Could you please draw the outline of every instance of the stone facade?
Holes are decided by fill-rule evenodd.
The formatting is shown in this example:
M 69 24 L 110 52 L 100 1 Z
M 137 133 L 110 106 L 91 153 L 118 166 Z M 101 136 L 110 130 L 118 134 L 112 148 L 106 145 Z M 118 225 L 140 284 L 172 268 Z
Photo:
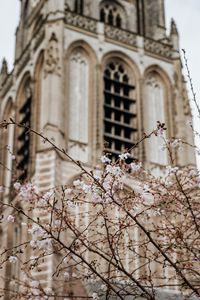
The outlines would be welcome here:
M 11 116 L 21 123 L 24 112 L 23 107 L 29 106 L 31 127 L 38 132 L 42 132 L 58 146 L 67 150 L 71 156 L 82 161 L 86 167 L 99 165 L 99 159 L 104 149 L 104 139 L 108 138 L 110 142 L 109 148 L 115 155 L 128 145 L 137 141 L 142 137 L 144 131 L 148 132 L 156 127 L 156 121 L 165 122 L 167 129 L 167 136 L 174 136 L 182 138 L 188 142 L 193 143 L 192 133 L 187 123 L 191 121 L 191 115 L 181 63 L 176 25 L 172 22 L 170 35 L 166 34 L 164 11 L 164 0 L 153 0 L 149 1 L 137 0 L 102 1 L 98 0 L 77 1 L 73 0 L 32 0 L 28 1 L 22 0 L 20 21 L 16 33 L 15 65 L 12 72 L 8 73 L 5 59 L 2 65 L 0 77 L 0 120 L 8 120 Z M 31 135 L 27 144 L 16 138 L 24 134 L 18 130 L 12 128 L 1 134 L 2 145 L 9 144 L 13 153 L 27 145 L 28 151 L 26 159 L 21 157 L 22 165 L 26 164 L 27 170 L 26 176 L 18 169 L 16 176 L 31 178 L 37 183 L 42 191 L 69 182 L 79 174 L 77 168 L 61 156 L 52 148 L 36 137 Z M 106 121 L 105 114 L 105 91 L 105 85 L 108 81 L 104 77 L 105 71 L 108 65 L 112 70 L 112 63 L 119 66 L 119 70 L 115 72 L 113 76 L 126 76 L 120 86 L 129 86 L 128 96 L 131 103 L 128 109 L 131 116 L 127 124 L 125 120 L 126 116 L 121 109 L 119 119 L 113 112 L 118 110 L 110 103 L 110 115 Z M 133 154 L 137 159 L 142 161 L 145 165 L 158 171 L 165 165 L 169 163 L 168 158 L 163 155 L 155 153 L 154 149 L 159 147 L 158 141 L 152 141 L 152 145 L 148 143 L 139 146 Z M 186 146 L 177 160 L 178 165 L 188 164 L 195 165 L 195 156 L 193 151 Z M 113 136 L 118 124 L 122 121 L 124 128 L 129 128 L 128 135 L 125 129 L 121 130 L 121 139 L 115 136 L 116 140 L 121 142 L 119 150 L 114 142 Z M 1 185 L 9 186 L 11 179 L 8 170 L 0 168 Z M 13 167 L 6 149 L 1 149 L 1 159 L 9 168 Z M 1 246 L 5 247 L 11 237 L 5 233 Z M 49 276 L 53 262 L 49 262 L 49 269 L 42 276 Z M 111 125 L 106 132 L 107 121 Z M 53 282 L 49 281 L 48 285 L 53 288 Z M 110 94 L 117 91 L 110 90 Z M 27 97 L 27 88 L 30 93 Z M 31 102 L 26 101 L 30 98 Z

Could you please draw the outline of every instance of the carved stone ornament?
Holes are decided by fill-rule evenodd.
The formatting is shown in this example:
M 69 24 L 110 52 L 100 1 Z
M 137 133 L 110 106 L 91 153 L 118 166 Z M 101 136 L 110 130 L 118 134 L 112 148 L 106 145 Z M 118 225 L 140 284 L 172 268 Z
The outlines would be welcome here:
M 56 74 L 59 76 L 61 76 L 61 69 L 59 55 L 58 41 L 56 36 L 55 33 L 52 33 L 51 37 L 47 46 L 47 48 L 45 52 L 45 61 L 44 74 L 45 78 L 48 74 Z
M 111 39 L 114 40 L 124 43 L 131 46 L 137 47 L 137 38 L 136 34 L 125 30 L 114 27 L 107 25 L 105 27 L 105 35 L 106 37 Z
M 172 46 L 156 41 L 146 38 L 145 37 L 145 41 L 144 45 L 145 51 L 170 59 L 172 56 Z
M 82 30 L 86 30 L 93 33 L 97 33 L 97 21 L 93 19 L 83 16 L 73 13 L 67 10 L 65 18 L 66 23 L 72 26 L 78 27 L 82 29 Z

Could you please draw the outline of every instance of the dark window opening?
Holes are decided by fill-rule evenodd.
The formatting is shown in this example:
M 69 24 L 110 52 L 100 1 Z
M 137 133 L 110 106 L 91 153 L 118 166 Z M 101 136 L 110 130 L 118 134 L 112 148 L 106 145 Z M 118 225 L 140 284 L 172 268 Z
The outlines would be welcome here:
M 113 25 L 113 14 L 112 10 L 110 10 L 108 16 L 108 23 L 109 25 Z
M 17 148 L 18 146 L 17 153 L 17 162 L 18 178 L 21 182 L 22 181 L 26 180 L 28 176 L 28 166 L 30 154 L 30 133 L 26 127 L 30 127 L 31 111 L 31 105 L 32 99 L 31 95 L 28 95 L 23 105 L 19 111 L 19 120 L 22 125 L 27 126 L 25 127 L 21 127 L 19 128 L 17 141 L 18 143 Z
M 135 134 L 138 130 L 134 127 L 136 115 L 132 112 L 135 111 L 134 106 L 136 105 L 136 101 L 131 98 L 133 94 L 134 86 L 129 83 L 130 82 L 129 77 L 123 65 L 116 62 L 111 62 L 106 68 L 104 74 L 104 117 L 104 141 L 108 142 L 105 144 L 105 151 L 111 154 L 112 159 L 118 159 L 119 154 L 124 151 L 128 149 L 132 148 L 135 142 Z
M 121 18 L 119 14 L 118 13 L 116 20 L 116 27 L 121 28 Z
M 121 127 L 117 126 L 115 126 L 115 135 L 120 136 L 121 135 L 121 131 L 122 131 Z
M 121 93 L 120 92 L 120 84 L 119 83 L 115 83 L 114 86 L 114 92 L 117 94 Z
M 75 5 L 74 10 L 77 14 L 81 14 L 82 16 L 83 12 L 83 9 L 84 5 L 83 0 L 75 0 Z
M 105 13 L 103 7 L 100 11 L 100 20 L 101 22 L 105 22 Z
M 100 21 L 110 25 L 112 26 L 116 26 L 117 28 L 121 28 L 122 26 L 122 12 L 121 12 L 119 7 L 116 6 L 111 3 L 105 5 L 101 8 L 100 9 Z

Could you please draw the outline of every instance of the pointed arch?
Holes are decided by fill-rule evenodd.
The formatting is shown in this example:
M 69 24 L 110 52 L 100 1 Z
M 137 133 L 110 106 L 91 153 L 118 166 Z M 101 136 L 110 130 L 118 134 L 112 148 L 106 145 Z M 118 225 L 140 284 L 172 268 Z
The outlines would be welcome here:
M 17 101 L 16 99 L 17 106 L 16 119 L 17 123 L 21 123 L 27 127 L 19 127 L 15 128 L 15 134 L 16 138 L 15 139 L 16 159 L 17 176 L 20 181 L 24 181 L 28 178 L 30 165 L 29 165 L 31 150 L 30 152 L 31 146 L 31 136 L 30 132 L 27 132 L 27 128 L 31 127 L 31 118 L 33 105 L 32 88 L 32 84 L 31 77 L 29 72 L 27 72 L 22 79 L 17 95 Z
M 119 155 L 126 150 L 133 148 L 138 139 L 139 130 L 138 117 L 140 113 L 139 110 L 139 71 L 131 59 L 122 53 L 118 52 L 111 52 L 106 55 L 103 60 L 103 102 L 104 128 L 103 135 L 105 143 L 105 151 L 111 153 L 113 158 L 117 159 Z M 131 152 L 134 157 L 138 157 L 138 149 L 135 149 Z
M 168 130 L 171 131 L 171 121 L 168 116 L 170 116 L 170 92 L 170 81 L 167 75 L 160 67 L 156 66 L 151 66 L 145 71 L 144 80 L 143 107 L 143 127 L 145 133 L 149 133 L 157 127 L 157 122 L 165 123 Z M 145 160 L 149 162 L 154 164 L 163 166 L 168 163 L 168 155 L 166 150 L 162 151 L 162 146 L 164 142 L 162 137 L 156 136 L 152 136 L 151 138 L 145 141 Z M 163 137 L 167 137 L 166 133 Z
M 93 51 L 89 45 L 82 41 L 77 41 L 69 47 L 67 54 L 67 66 L 66 70 L 67 74 L 68 82 L 66 94 L 68 95 L 67 116 L 67 122 L 66 126 L 68 129 L 68 152 L 74 159 L 78 159 L 84 162 L 88 162 L 90 156 L 89 153 L 93 145 L 93 138 L 92 140 L 93 133 L 94 109 L 94 95 L 93 97 L 94 89 L 93 90 L 94 82 L 94 70 L 93 66 L 95 65 L 96 57 Z

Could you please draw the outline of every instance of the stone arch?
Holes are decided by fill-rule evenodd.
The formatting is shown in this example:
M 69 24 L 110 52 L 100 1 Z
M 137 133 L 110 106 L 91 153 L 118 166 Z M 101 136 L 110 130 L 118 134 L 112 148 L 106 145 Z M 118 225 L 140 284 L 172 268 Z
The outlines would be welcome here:
M 146 69 L 144 73 L 143 90 L 143 128 L 145 133 L 149 133 L 157 127 L 157 122 L 165 123 L 168 130 L 169 131 L 163 135 L 166 137 L 171 134 L 172 122 L 171 115 L 172 117 L 171 100 L 171 85 L 170 80 L 168 76 L 161 68 L 156 65 L 152 65 Z M 168 163 L 168 156 L 167 151 L 162 151 L 162 146 L 164 142 L 162 138 L 153 135 L 150 139 L 146 140 L 144 145 L 145 149 L 145 159 L 149 162 L 154 164 L 163 166 Z
M 133 61 L 126 55 L 117 51 L 107 53 L 103 58 L 101 74 L 102 80 L 102 84 L 101 88 L 103 92 L 102 95 L 102 109 L 101 113 L 104 120 L 104 128 L 101 135 L 106 142 L 108 139 L 108 151 L 112 153 L 112 156 L 116 158 L 122 152 L 133 147 L 138 140 L 140 131 L 139 118 L 140 120 L 140 90 L 139 83 L 140 75 L 139 70 Z M 110 79 L 105 74 L 108 65 L 112 68 L 114 72 Z M 137 148 L 131 152 L 133 156 L 138 158 L 139 153 L 139 149 Z M 120 72 L 124 73 L 123 78 L 119 79 L 119 74 Z M 103 124 L 98 124 L 101 129 Z M 118 67 L 118 71 L 113 69 Z M 111 90 L 107 91 L 107 86 Z M 112 76 L 116 76 L 116 78 L 112 77 Z
M 16 122 L 24 125 L 28 127 L 15 127 L 15 139 L 14 144 L 15 142 L 14 148 L 16 152 L 16 160 L 17 178 L 22 181 L 26 180 L 30 176 L 31 146 L 31 140 L 32 136 L 30 132 L 26 129 L 31 126 L 31 118 L 33 106 L 33 98 L 32 81 L 30 73 L 26 72 L 23 77 L 19 86 L 16 99 Z
M 66 83 L 66 89 L 65 94 L 69 98 L 65 102 L 65 113 L 66 117 L 65 128 L 67 128 L 68 151 L 73 158 L 79 159 L 84 162 L 88 162 L 90 156 L 92 157 L 94 139 L 95 135 L 94 131 L 95 113 L 95 87 L 96 77 L 95 70 L 97 59 L 92 48 L 86 43 L 81 40 L 75 42 L 70 45 L 66 54 L 66 62 L 67 60 L 65 71 L 68 79 Z
M 126 13 L 124 9 L 121 4 L 117 1 L 112 1 L 104 0 L 100 3 L 99 7 L 100 21 L 112 26 L 114 26 L 120 28 L 126 28 Z

